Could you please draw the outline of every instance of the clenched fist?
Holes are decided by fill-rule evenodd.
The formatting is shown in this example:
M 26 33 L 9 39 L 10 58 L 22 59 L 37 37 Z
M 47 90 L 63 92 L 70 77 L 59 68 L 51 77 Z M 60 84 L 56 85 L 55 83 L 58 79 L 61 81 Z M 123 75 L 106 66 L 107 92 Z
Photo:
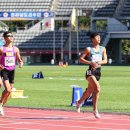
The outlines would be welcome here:
M 91 62 L 90 66 L 91 65 L 93 69 L 94 70 L 101 67 L 100 63 L 99 65 L 98 62 Z

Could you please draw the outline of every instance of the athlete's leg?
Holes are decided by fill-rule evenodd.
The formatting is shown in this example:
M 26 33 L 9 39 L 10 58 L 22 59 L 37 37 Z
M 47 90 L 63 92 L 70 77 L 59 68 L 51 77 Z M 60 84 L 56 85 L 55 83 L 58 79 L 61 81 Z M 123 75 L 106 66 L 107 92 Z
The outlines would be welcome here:
M 10 83 L 10 92 L 9 92 L 7 96 L 6 94 L 6 97 L 3 101 L 3 105 L 5 105 L 10 95 L 11 91 L 13 87 L 13 84 Z
M 98 110 L 97 106 L 99 106 L 97 104 L 99 99 L 100 87 L 99 83 L 98 82 L 95 89 L 94 87 L 93 96 L 93 102 L 94 104 L 93 109 L 94 111 Z
M 99 83 L 95 77 L 96 76 L 89 76 L 87 79 L 89 82 L 93 87 L 93 108 L 94 114 L 96 118 L 100 118 L 100 114 L 99 116 L 97 105 L 98 107 L 98 101 L 99 97 L 100 87 Z
M 5 88 L 5 92 L 3 93 L 4 95 L 1 102 L 3 103 L 3 105 L 6 103 L 11 92 L 14 82 L 14 76 L 15 72 L 14 74 L 15 70 L 9 71 L 5 70 L 3 73 L 3 81 Z
M 2 78 L 0 76 L 0 88 L 2 88 L 3 82 L 2 83 Z
M 93 85 L 92 87 L 90 83 L 88 83 L 88 87 L 84 92 L 82 96 L 78 102 L 78 104 L 80 104 L 86 99 L 90 96 L 93 91 Z
M 3 82 L 5 89 L 2 94 L 1 101 L 0 102 L 4 105 L 6 103 L 9 96 L 11 92 L 12 87 L 9 82 L 10 81 L 7 80 L 3 81 Z
M 82 96 L 79 101 L 76 101 L 76 106 L 77 112 L 80 112 L 80 104 L 86 99 L 90 96 L 93 91 L 93 86 L 89 83 L 88 82 L 88 87 L 84 92 Z
M 4 116 L 2 115 L 4 115 L 3 106 L 5 103 L 6 103 L 11 91 L 11 87 L 8 80 L 7 80 L 3 81 L 3 82 L 5 89 L 2 93 L 2 96 L 0 102 L 0 115 Z

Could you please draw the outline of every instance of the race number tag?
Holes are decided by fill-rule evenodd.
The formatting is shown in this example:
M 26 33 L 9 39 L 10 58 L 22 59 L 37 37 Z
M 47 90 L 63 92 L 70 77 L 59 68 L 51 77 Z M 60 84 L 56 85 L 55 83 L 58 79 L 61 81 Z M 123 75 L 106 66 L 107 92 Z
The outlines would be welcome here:
M 5 66 L 14 66 L 15 64 L 15 58 L 13 57 L 5 57 Z
M 87 75 L 92 75 L 92 71 L 91 70 L 87 70 Z
M 92 61 L 94 62 L 98 61 L 102 61 L 102 55 L 98 54 L 94 55 L 92 55 Z

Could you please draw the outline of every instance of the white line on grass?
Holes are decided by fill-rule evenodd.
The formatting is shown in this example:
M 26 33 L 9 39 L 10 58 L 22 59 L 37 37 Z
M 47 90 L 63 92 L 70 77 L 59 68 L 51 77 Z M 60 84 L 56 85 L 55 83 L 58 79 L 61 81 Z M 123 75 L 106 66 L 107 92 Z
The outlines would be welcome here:
M 53 80 L 53 79 L 60 80 L 85 80 L 85 78 L 73 78 L 61 77 L 54 77 L 56 78 L 52 77 L 47 77 L 48 79 Z

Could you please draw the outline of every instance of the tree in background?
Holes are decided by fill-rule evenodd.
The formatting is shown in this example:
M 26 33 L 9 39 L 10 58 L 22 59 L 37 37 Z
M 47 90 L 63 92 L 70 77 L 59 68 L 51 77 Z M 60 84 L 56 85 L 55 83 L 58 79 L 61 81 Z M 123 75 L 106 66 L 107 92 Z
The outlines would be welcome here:
M 83 30 L 89 30 L 90 28 L 90 17 L 87 17 L 81 16 L 77 19 L 79 19 L 79 28 Z
M 130 63 L 130 40 L 122 40 L 122 51 L 123 57 L 126 63 Z

